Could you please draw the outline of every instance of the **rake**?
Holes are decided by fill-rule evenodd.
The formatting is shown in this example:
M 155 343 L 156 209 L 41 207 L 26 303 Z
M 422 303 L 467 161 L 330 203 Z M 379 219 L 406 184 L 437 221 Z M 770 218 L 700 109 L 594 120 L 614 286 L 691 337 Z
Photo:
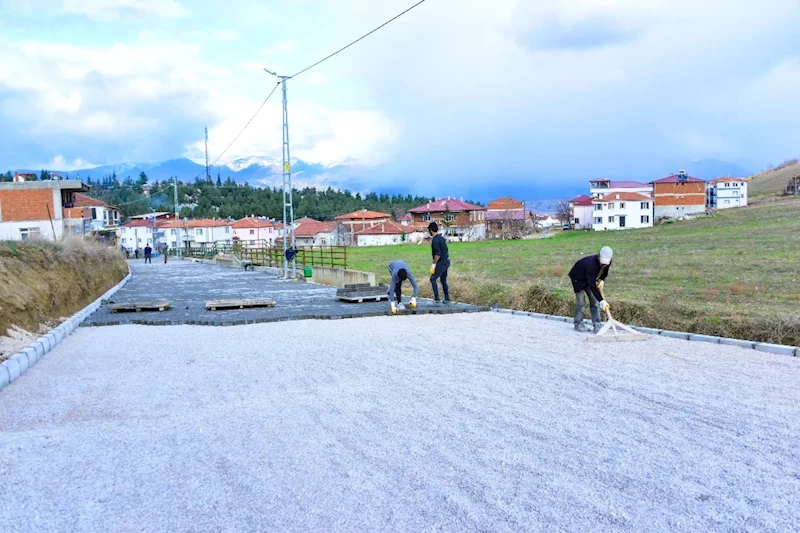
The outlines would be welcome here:
M 599 331 L 594 335 L 589 336 L 587 340 L 591 342 L 626 341 L 640 341 L 648 339 L 648 335 L 640 333 L 628 326 L 623 324 L 612 317 L 610 309 L 606 309 L 607 321 Z M 605 297 L 602 288 L 598 288 L 604 301 Z

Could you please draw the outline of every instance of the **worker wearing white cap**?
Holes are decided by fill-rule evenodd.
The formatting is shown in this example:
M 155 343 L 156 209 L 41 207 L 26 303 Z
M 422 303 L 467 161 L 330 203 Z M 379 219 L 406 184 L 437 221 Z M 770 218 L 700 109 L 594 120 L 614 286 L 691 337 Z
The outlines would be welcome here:
M 584 316 L 585 295 L 589 295 L 590 311 L 595 334 L 602 327 L 601 312 L 605 312 L 610 306 L 604 299 L 600 291 L 603 286 L 612 262 L 613 251 L 610 247 L 606 246 L 601 249 L 599 254 L 588 256 L 577 261 L 568 274 L 576 296 L 574 319 L 574 326 L 576 331 L 583 332 L 589 331 L 583 322 Z

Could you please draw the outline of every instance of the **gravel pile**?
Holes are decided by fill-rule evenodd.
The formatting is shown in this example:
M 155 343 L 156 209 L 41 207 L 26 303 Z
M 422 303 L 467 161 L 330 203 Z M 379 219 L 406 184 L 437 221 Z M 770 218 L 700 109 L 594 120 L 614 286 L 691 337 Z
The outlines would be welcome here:
M 80 329 L 0 395 L 0 531 L 231 531 L 235 530 L 326 531 L 426 530 L 465 531 L 796 531 L 800 529 L 800 360 L 731 347 L 661 338 L 639 343 L 590 344 L 567 324 L 493 313 L 440 316 L 381 317 L 341 321 L 302 321 L 221 328 L 122 326 Z

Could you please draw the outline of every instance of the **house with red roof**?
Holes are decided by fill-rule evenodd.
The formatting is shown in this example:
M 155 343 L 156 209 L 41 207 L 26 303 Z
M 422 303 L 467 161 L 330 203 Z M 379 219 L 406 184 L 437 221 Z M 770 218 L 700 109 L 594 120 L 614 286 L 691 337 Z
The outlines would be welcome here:
M 280 237 L 278 225 L 273 221 L 265 217 L 261 217 L 249 216 L 233 222 L 232 227 L 233 235 L 232 239 L 239 242 L 246 247 L 253 247 L 270 246 L 274 245 L 276 240 Z
M 344 236 L 340 235 L 339 224 L 335 221 L 330 221 L 324 222 L 304 217 L 301 223 L 295 227 L 294 232 L 296 246 L 335 246 L 339 245 Z
M 721 177 L 709 181 L 706 186 L 706 207 L 713 209 L 721 209 L 748 206 L 748 181 L 744 178 Z
M 526 209 L 524 202 L 516 200 L 510 197 L 506 197 L 491 201 L 487 205 L 487 209 L 485 214 L 487 226 L 486 230 L 488 238 L 518 238 L 533 229 L 534 220 L 532 212 Z
M 440 228 L 440 232 L 453 240 L 472 241 L 486 238 L 486 208 L 449 197 L 436 200 L 412 209 L 408 212 L 413 218 L 410 226 L 424 231 L 430 223 L 435 221 Z
M 350 231 L 356 233 L 371 226 L 392 221 L 391 215 L 386 213 L 371 211 L 363 209 L 336 217 L 336 220 L 341 222 L 347 226 Z
M 630 192 L 615 192 L 598 196 L 592 199 L 594 206 L 592 213 L 592 229 L 597 231 L 653 227 L 653 215 L 654 203 L 653 198 L 645 194 Z
M 570 209 L 570 219 L 569 224 L 574 229 L 593 229 L 593 219 L 594 203 L 593 198 L 587 195 L 580 195 L 567 201 Z
M 88 221 L 88 229 L 93 231 L 113 229 L 118 229 L 120 225 L 120 212 L 118 208 L 110 205 L 105 202 L 82 193 L 76 193 L 74 196 L 74 206 L 88 209 L 92 216 Z
M 355 244 L 358 246 L 377 246 L 396 245 L 413 242 L 419 242 L 423 234 L 421 230 L 406 226 L 391 221 L 387 221 L 376 224 L 355 232 Z
M 704 214 L 706 206 L 706 181 L 689 175 L 681 169 L 678 173 L 650 182 L 654 188 L 655 210 L 654 214 L 656 219 L 667 217 L 672 218 L 681 218 L 686 215 Z

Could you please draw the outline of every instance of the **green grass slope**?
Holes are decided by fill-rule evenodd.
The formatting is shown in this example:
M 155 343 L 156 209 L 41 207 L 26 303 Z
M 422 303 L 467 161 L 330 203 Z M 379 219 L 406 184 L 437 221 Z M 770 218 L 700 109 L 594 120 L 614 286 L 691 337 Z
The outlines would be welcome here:
M 607 283 L 606 294 L 617 317 L 632 324 L 800 345 L 800 201 L 789 200 L 779 203 L 720 211 L 717 216 L 667 224 L 650 229 L 607 232 L 562 232 L 549 239 L 523 241 L 494 241 L 450 244 L 452 264 L 450 273 L 453 299 L 484 305 L 497 305 L 538 312 L 570 315 L 573 296 L 566 274 L 576 260 L 609 244 L 614 250 L 614 263 Z M 348 268 L 375 272 L 379 280 L 388 281 L 387 265 L 392 259 L 401 258 L 407 261 L 420 282 L 423 295 L 431 295 L 427 271 L 430 264 L 430 245 L 404 245 L 384 247 L 353 248 L 348 251 Z
M 800 162 L 795 162 L 785 166 L 783 165 L 773 170 L 766 171 L 755 176 L 751 179 L 749 186 L 749 191 L 751 196 L 761 196 L 770 194 L 781 193 L 785 190 L 788 180 L 792 177 L 800 175 Z

